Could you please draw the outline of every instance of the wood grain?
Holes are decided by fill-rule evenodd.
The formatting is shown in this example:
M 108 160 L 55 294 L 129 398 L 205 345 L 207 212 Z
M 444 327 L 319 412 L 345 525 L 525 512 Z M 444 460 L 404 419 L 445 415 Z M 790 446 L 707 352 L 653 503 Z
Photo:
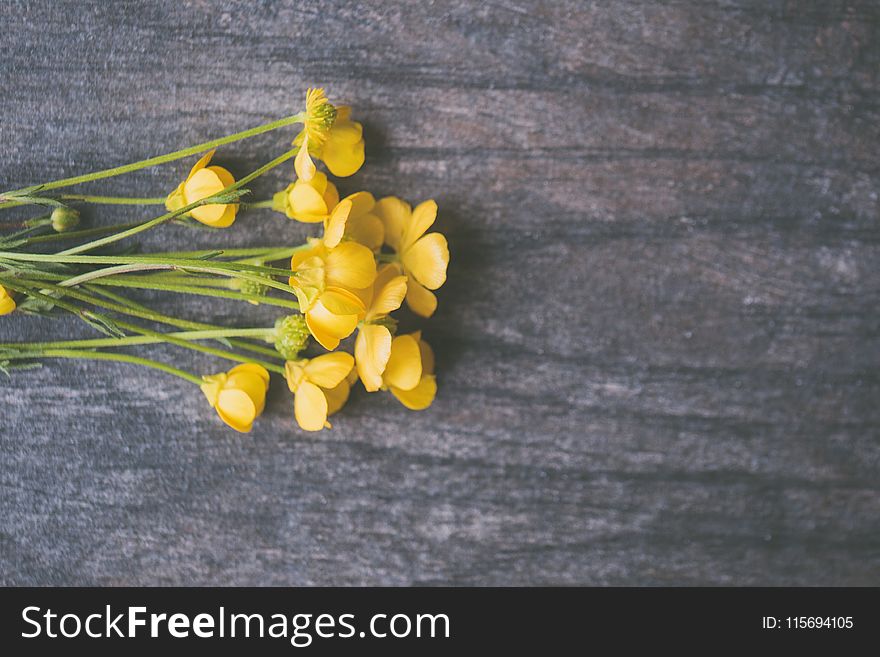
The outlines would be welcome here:
M 410 414 L 387 395 L 356 394 L 331 432 L 308 436 L 294 429 L 290 396 L 277 380 L 265 415 L 249 437 L 225 429 L 190 384 L 132 367 L 58 362 L 0 383 L 0 582 L 7 584 L 880 584 L 880 270 L 880 149 L 880 8 L 875 2 L 730 0 L 653 2 L 452 2 L 7 2 L 0 4 L 0 189 L 128 162 L 265 122 L 295 110 L 307 85 L 325 84 L 333 98 L 351 102 L 366 129 L 368 164 L 339 188 L 438 200 L 453 259 L 436 318 L 420 324 L 438 353 L 440 394 L 429 412 Z M 144 249 L 288 244 L 308 234 L 309 228 L 268 213 L 244 217 L 222 234 L 166 226 L 143 241 Z M 245 325 L 274 320 L 272 308 L 175 298 L 173 307 L 205 320 Z M 162 195 L 186 172 L 183 162 L 89 187 L 106 193 Z M 274 133 L 221 151 L 219 160 L 240 175 L 278 154 L 292 135 Z M 2 320 L 3 341 L 89 333 L 72 321 L 13 316 Z M 165 347 L 145 351 L 199 371 L 221 369 L 218 361 Z M 259 199 L 285 184 L 292 172 L 280 169 L 255 185 Z M 120 221 L 144 216 L 132 208 L 102 211 L 89 221 Z

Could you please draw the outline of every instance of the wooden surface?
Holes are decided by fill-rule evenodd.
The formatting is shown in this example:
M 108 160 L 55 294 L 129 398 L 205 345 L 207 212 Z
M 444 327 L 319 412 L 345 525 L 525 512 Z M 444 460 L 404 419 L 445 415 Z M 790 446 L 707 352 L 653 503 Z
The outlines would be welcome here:
M 440 393 L 429 412 L 408 413 L 388 395 L 355 394 L 331 432 L 306 436 L 294 427 L 291 398 L 276 379 L 265 415 L 248 437 L 226 430 L 193 386 L 162 374 L 121 365 L 60 363 L 0 381 L 0 582 L 23 584 L 880 584 L 880 272 L 877 264 L 880 167 L 880 8 L 876 2 L 731 0 L 652 2 L 458 2 L 429 3 L 11 2 L 0 3 L 0 189 L 121 164 L 239 130 L 297 111 L 306 86 L 319 84 L 353 106 L 367 136 L 367 165 L 339 188 L 438 201 L 453 257 L 437 316 L 422 326 L 438 354 Z M 285 244 L 301 241 L 310 228 L 263 211 L 220 233 L 165 226 L 142 243 L 147 249 Z M 273 308 L 176 299 L 174 308 L 200 319 L 240 325 L 269 324 Z M 280 153 L 293 134 L 279 131 L 220 151 L 219 161 L 241 175 Z M 187 170 L 187 161 L 82 190 L 164 195 Z M 74 321 L 15 316 L 0 320 L 2 340 L 89 334 Z M 223 363 L 168 347 L 146 351 L 198 371 L 219 371 Z M 253 191 L 261 199 L 288 182 L 290 166 L 263 178 Z M 89 221 L 131 220 L 144 212 L 104 209 Z

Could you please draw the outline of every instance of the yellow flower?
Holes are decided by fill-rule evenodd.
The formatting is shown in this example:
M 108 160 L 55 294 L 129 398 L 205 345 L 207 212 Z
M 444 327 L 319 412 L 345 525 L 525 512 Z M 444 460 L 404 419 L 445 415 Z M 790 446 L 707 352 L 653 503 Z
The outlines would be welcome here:
M 339 202 L 339 197 L 337 189 L 333 183 L 329 181 L 323 172 L 315 172 L 314 178 L 307 181 L 299 178 L 284 190 L 273 197 L 273 209 L 285 213 L 287 217 L 305 223 L 319 223 L 328 220 L 331 212 Z
M 231 173 L 221 166 L 207 166 L 216 151 L 210 150 L 193 167 L 184 181 L 167 197 L 165 205 L 169 211 L 175 211 L 185 206 L 218 193 L 235 182 Z M 210 204 L 194 208 L 187 214 L 201 223 L 217 228 L 226 228 L 234 222 L 238 209 L 238 204 Z
M 304 150 L 324 162 L 333 174 L 340 177 L 352 176 L 364 163 L 364 143 L 361 124 L 350 120 L 351 108 L 346 106 L 335 107 L 326 99 L 323 89 L 309 89 L 307 93 L 305 127 L 295 140 L 293 145 L 302 145 Z
M 269 384 L 269 372 L 258 364 L 249 363 L 235 366 L 227 372 L 203 377 L 204 382 L 200 387 L 211 405 L 225 423 L 237 431 L 245 433 L 250 431 L 254 421 L 264 410 L 265 399 Z
M 431 291 L 439 288 L 445 282 L 449 258 L 447 239 L 440 233 L 425 234 L 436 219 L 437 205 L 433 200 L 424 201 L 413 210 L 407 203 L 396 197 L 386 197 L 377 202 L 373 211 L 383 223 L 385 228 L 384 243 L 394 249 L 408 279 L 406 300 L 409 307 L 420 316 L 429 317 L 436 311 L 437 298 Z
M 387 315 L 400 307 L 406 294 L 407 279 L 395 264 L 387 264 L 378 271 L 374 285 L 360 294 L 366 308 L 364 316 L 359 328 L 354 351 L 358 374 L 367 391 L 374 392 L 380 389 L 383 384 L 382 376 L 391 355 L 392 335 L 386 320 Z
M 391 344 L 391 352 L 382 377 L 382 388 L 387 389 L 406 407 L 412 410 L 423 410 L 429 407 L 434 399 L 437 389 L 434 373 L 434 354 L 429 345 L 421 339 L 421 332 L 395 337 Z
M 8 314 L 14 311 L 16 307 L 16 303 L 6 288 L 0 285 L 0 315 Z
M 354 292 L 371 286 L 376 276 L 376 266 L 373 254 L 367 247 L 352 241 L 341 242 L 347 217 L 352 205 L 350 201 L 342 201 L 334 210 L 329 220 L 323 239 L 310 239 L 308 248 L 294 254 L 291 259 L 291 269 L 295 272 L 288 282 L 293 287 L 310 332 L 321 345 L 331 351 L 337 347 L 341 339 L 348 337 L 355 330 L 360 315 L 365 312 L 364 302 Z
M 343 237 L 359 243 L 376 252 L 380 249 L 384 241 L 385 231 L 383 221 L 373 212 L 376 204 L 374 196 L 365 190 L 348 196 L 342 201 L 351 201 L 352 208 L 345 224 Z M 325 225 L 326 230 L 329 220 Z
M 350 385 L 347 378 L 354 367 L 354 359 L 350 354 L 343 352 L 334 352 L 313 358 L 287 362 L 284 367 L 289 388 L 294 394 L 294 411 L 297 422 L 302 429 L 308 431 L 318 431 L 331 426 L 327 419 L 330 414 L 339 410 L 347 399 Z
M 337 117 L 338 110 L 327 99 L 323 88 L 309 88 L 306 93 L 306 117 L 304 121 L 305 137 L 309 137 L 316 146 L 323 145 Z

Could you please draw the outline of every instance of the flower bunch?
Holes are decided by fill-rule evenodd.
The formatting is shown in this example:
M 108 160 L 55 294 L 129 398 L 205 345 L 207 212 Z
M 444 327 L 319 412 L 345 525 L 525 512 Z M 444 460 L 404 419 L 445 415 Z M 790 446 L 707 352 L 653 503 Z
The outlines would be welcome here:
M 305 432 L 330 428 L 329 417 L 343 408 L 358 380 L 369 394 L 386 390 L 410 410 L 429 408 L 436 394 L 433 353 L 419 331 L 400 333 L 395 315 L 405 303 L 417 317 L 429 318 L 437 308 L 436 290 L 445 283 L 450 254 L 445 236 L 432 230 L 439 209 L 432 199 L 413 206 L 394 196 L 377 199 L 365 190 L 341 197 L 331 177 L 350 177 L 365 164 L 363 126 L 352 119 L 352 108 L 332 105 L 322 89 L 309 89 L 303 111 L 253 129 L 124 166 L 0 193 L 0 209 L 37 208 L 49 213 L 1 225 L 14 230 L 0 235 L 0 315 L 70 313 L 104 336 L 50 342 L 0 343 L 0 369 L 6 372 L 38 366 L 43 359 L 68 358 L 114 361 L 155 368 L 196 384 L 222 421 L 237 431 L 248 432 L 263 411 L 273 373 L 283 377 L 291 394 L 295 421 Z M 320 232 L 299 245 L 134 254 L 117 249 L 118 243 L 169 222 L 226 229 L 243 216 L 271 209 L 294 221 L 318 225 Z M 210 324 L 150 308 L 133 296 L 140 289 L 274 305 L 284 312 L 271 326 L 228 327 Z M 199 155 L 184 179 L 165 196 L 136 198 L 64 193 L 57 190 Z M 230 170 L 213 162 L 218 147 L 295 124 L 302 125 L 286 152 L 238 180 Z M 129 347 L 165 343 L 238 363 L 226 372 L 199 375 L 127 352 Z M 164 206 L 165 213 L 142 221 L 79 229 L 81 205 Z M 292 160 L 294 174 L 288 185 L 263 202 L 245 200 L 251 181 Z M 61 241 L 76 241 L 73 247 L 46 253 L 44 246 Z

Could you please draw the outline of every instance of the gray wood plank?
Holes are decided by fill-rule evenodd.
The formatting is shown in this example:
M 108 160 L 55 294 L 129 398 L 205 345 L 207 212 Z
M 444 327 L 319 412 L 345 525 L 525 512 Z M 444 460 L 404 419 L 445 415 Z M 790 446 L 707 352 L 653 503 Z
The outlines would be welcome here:
M 420 325 L 438 354 L 440 394 L 429 412 L 408 413 L 387 395 L 355 394 L 331 432 L 306 436 L 294 427 L 291 399 L 279 379 L 254 433 L 243 437 L 224 428 L 191 385 L 154 372 L 104 364 L 58 362 L 0 383 L 0 583 L 11 584 L 880 584 L 880 360 L 878 186 L 880 179 L 880 9 L 875 2 L 790 3 L 735 0 L 652 2 L 452 2 L 7 2 L 0 4 L 0 189 L 128 162 L 262 123 L 296 109 L 306 86 L 318 84 L 354 106 L 367 134 L 367 165 L 339 188 L 438 201 L 453 260 L 436 317 Z M 244 217 L 222 234 L 167 226 L 143 239 L 144 249 L 293 243 L 310 229 L 267 213 Z M 274 309 L 176 298 L 172 307 L 199 319 L 244 325 L 274 320 Z M 165 194 L 186 170 L 181 163 L 82 188 L 110 193 Z M 219 160 L 241 175 L 278 154 L 292 135 L 275 133 L 221 151 Z M 0 320 L 3 341 L 89 333 L 73 321 L 13 316 Z M 145 352 L 202 372 L 222 368 L 215 359 L 154 346 Z M 253 188 L 260 199 L 286 183 L 290 168 L 270 173 Z M 137 209 L 103 209 L 88 221 L 122 221 L 144 216 Z

